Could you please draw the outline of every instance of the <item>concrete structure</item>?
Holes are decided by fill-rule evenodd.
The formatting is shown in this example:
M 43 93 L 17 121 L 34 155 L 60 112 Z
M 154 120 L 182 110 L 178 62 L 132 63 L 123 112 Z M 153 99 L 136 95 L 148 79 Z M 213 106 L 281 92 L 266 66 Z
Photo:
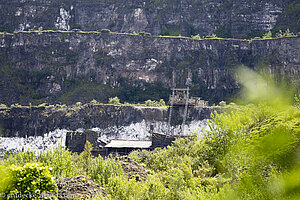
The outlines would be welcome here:
M 129 140 L 111 140 L 105 147 L 106 155 L 108 155 L 112 153 L 116 153 L 120 155 L 125 155 L 129 153 L 134 150 L 139 150 L 144 149 L 149 150 L 152 145 L 152 141 L 147 141 Z
M 87 131 L 83 133 L 68 133 L 66 140 L 66 146 L 70 151 L 80 153 L 84 150 L 85 141 L 89 141 L 93 146 L 92 154 L 96 156 L 99 155 L 103 156 L 107 156 L 110 154 L 114 154 L 125 155 L 129 153 L 134 150 L 143 150 L 141 149 L 149 150 L 153 150 L 156 148 L 163 148 L 168 146 L 172 144 L 176 139 L 185 137 L 187 136 L 174 136 L 157 133 L 152 133 L 151 140 L 131 140 L 113 139 L 106 143 L 102 141 L 97 138 L 97 134 L 91 131 Z

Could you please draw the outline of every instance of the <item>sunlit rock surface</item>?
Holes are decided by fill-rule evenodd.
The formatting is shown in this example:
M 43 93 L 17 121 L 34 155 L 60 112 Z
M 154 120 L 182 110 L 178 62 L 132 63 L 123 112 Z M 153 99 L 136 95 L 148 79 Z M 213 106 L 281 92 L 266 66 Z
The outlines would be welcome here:
M 172 135 L 183 135 L 182 130 L 183 111 L 184 107 L 174 108 L 170 130 L 168 124 L 168 108 L 158 108 L 127 106 L 97 105 L 87 105 L 69 107 L 54 106 L 42 107 L 24 107 L 0 109 L 0 122 L 2 129 L 2 136 L 0 140 L 0 151 L 4 152 L 6 151 L 25 150 L 29 149 L 38 151 L 48 149 L 60 144 L 65 145 L 66 134 L 82 132 L 89 130 L 95 133 L 99 140 L 106 142 L 112 139 L 141 140 L 151 140 L 151 136 L 153 132 Z M 213 110 L 221 110 L 216 108 L 196 108 L 189 108 L 184 136 L 195 133 L 201 134 L 207 127 L 207 120 Z

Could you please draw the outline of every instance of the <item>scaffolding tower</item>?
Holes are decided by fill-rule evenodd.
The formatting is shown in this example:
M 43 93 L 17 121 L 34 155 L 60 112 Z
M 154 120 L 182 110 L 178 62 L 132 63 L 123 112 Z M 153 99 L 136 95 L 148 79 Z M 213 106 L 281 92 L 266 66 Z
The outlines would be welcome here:
M 189 94 L 190 90 L 188 86 L 187 88 L 172 88 L 172 94 L 170 104 L 169 116 L 168 123 L 168 134 L 171 134 L 171 123 L 172 115 L 174 104 L 174 99 L 176 98 L 175 96 L 175 92 L 180 92 L 184 94 L 182 99 L 176 99 L 177 101 L 175 105 L 177 106 L 179 105 L 183 105 L 185 106 L 184 111 L 183 121 L 181 127 L 182 131 L 182 135 L 185 135 L 185 125 L 187 117 L 189 102 Z

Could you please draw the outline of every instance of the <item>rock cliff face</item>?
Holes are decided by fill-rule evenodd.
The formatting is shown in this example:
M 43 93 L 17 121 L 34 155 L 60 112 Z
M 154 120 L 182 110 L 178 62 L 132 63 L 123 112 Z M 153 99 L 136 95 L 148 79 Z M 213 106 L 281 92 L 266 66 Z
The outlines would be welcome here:
M 63 145 L 70 145 L 70 141 L 73 143 L 69 146 L 72 150 L 77 149 L 83 149 L 85 142 L 85 138 L 94 144 L 95 151 L 100 151 L 99 146 L 112 139 L 141 140 L 150 140 L 153 132 L 171 135 L 177 135 L 182 134 L 181 124 L 183 119 L 184 107 L 174 107 L 170 129 L 168 125 L 168 108 L 157 108 L 130 106 L 122 106 L 86 104 L 78 104 L 73 106 L 65 106 L 61 105 L 51 106 L 16 106 L 0 109 L 0 157 L 6 152 L 29 149 L 38 151 L 52 148 L 60 143 Z M 202 108 L 189 108 L 185 129 L 185 134 L 197 132 L 199 134 L 208 127 L 206 119 L 210 117 L 211 112 L 220 110 L 220 108 Z
M 109 138 L 132 139 L 149 139 L 152 132 L 164 133 L 168 133 L 168 108 L 157 108 L 126 106 L 98 105 L 84 104 L 86 105 L 69 107 L 61 106 L 33 107 L 16 107 L 0 109 L 0 124 L 2 136 L 7 137 L 18 137 L 41 136 L 56 130 L 82 131 L 86 129 L 90 129 L 99 134 L 103 139 Z M 201 130 L 201 124 L 205 125 L 204 120 L 210 117 L 210 113 L 215 109 L 209 108 L 190 108 L 188 113 L 187 122 L 187 129 L 186 133 L 193 131 Z M 171 134 L 179 135 L 181 131 L 180 127 L 183 115 L 183 107 L 173 109 L 173 116 L 171 122 Z
M 289 5 L 295 6 L 298 1 L 292 0 L 193 0 L 101 0 L 14 0 L 6 1 L 2 0 L 0 3 L 0 31 L 6 31 L 10 32 L 42 27 L 46 29 L 70 30 L 75 28 L 83 30 L 96 30 L 107 28 L 119 32 L 139 32 L 144 31 L 149 32 L 155 35 L 207 35 L 215 33 L 220 36 L 240 38 L 256 36 L 271 29 L 278 24 L 281 25 L 284 20 L 286 15 L 290 15 L 290 10 Z M 293 23 L 289 22 L 289 26 L 284 27 L 296 32 L 300 31 L 299 26 L 294 26 L 299 22 L 299 18 L 293 17 Z M 297 13 L 292 10 L 293 14 Z
M 234 79 L 234 68 L 241 64 L 256 69 L 265 68 L 275 74 L 285 75 L 299 82 L 300 72 L 300 37 L 249 41 L 228 39 L 214 39 L 198 40 L 183 38 L 153 37 L 125 34 L 58 32 L 44 32 L 5 34 L 0 35 L 0 104 L 39 102 L 44 101 L 74 103 L 78 101 L 88 102 L 94 98 L 101 101 L 107 101 L 108 97 L 118 96 L 124 101 L 138 101 L 149 99 L 168 98 L 169 88 L 174 86 L 179 87 L 184 87 L 188 73 L 192 79 L 192 95 L 201 97 L 205 99 L 217 102 L 235 94 L 240 86 Z

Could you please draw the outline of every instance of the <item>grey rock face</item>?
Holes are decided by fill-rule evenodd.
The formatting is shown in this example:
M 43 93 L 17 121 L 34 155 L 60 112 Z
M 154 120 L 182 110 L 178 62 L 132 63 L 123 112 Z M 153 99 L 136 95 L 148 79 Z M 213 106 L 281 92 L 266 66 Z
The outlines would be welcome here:
M 173 134 L 178 135 L 182 133 L 181 125 L 182 121 L 182 115 L 184 107 L 174 109 L 170 130 L 167 122 L 168 112 L 168 108 L 153 108 L 147 107 L 125 106 L 102 105 L 84 104 L 86 105 L 66 106 L 59 105 L 53 106 L 42 106 L 36 107 L 30 106 L 3 108 L 0 109 L 0 123 L 1 127 L 0 132 L 0 157 L 9 152 L 14 152 L 20 150 L 34 150 L 38 152 L 58 146 L 59 144 L 66 145 L 70 150 L 80 152 L 83 148 L 86 140 L 90 141 L 94 147 L 93 151 L 99 153 L 104 153 L 103 145 L 112 139 L 139 140 L 151 140 L 152 132 L 171 135 Z M 192 133 L 202 134 L 203 130 L 207 130 L 207 123 L 206 119 L 210 117 L 210 113 L 214 111 L 221 111 L 221 108 L 202 108 L 190 108 L 188 114 L 185 129 L 185 135 Z
M 60 106 L 36 107 L 16 107 L 4 109 L 0 109 L 0 120 L 2 135 L 4 137 L 18 137 L 41 136 L 59 129 L 64 129 L 72 131 L 87 129 L 91 129 L 96 132 L 101 136 L 108 138 L 117 138 L 128 139 L 132 138 L 137 139 L 146 139 L 151 136 L 152 131 L 165 133 L 168 129 L 167 125 L 168 119 L 168 108 L 154 108 L 127 106 L 97 105 L 90 105 L 86 104 L 82 106 L 64 107 Z M 187 126 L 194 123 L 197 127 L 201 121 L 210 118 L 210 113 L 217 109 L 207 108 L 190 108 L 187 119 Z M 183 108 L 175 108 L 173 114 L 171 124 L 174 133 L 179 135 L 182 121 Z M 192 130 L 190 126 L 187 130 Z
M 126 84 L 132 87 L 138 87 L 146 90 L 149 85 L 159 83 L 161 88 L 184 87 L 188 71 L 192 74 L 193 95 L 209 99 L 221 100 L 236 93 L 240 86 L 234 79 L 234 68 L 242 64 L 254 69 L 263 67 L 274 73 L 287 76 L 299 82 L 300 72 L 300 37 L 276 39 L 247 41 L 241 40 L 220 40 L 216 39 L 198 40 L 179 38 L 148 37 L 142 36 L 118 34 L 74 33 L 61 33 L 57 32 L 49 33 L 19 33 L 11 35 L 0 35 L 1 46 L 0 51 L 1 60 L 0 67 L 1 72 L 0 93 L 0 102 L 6 104 L 30 101 L 29 96 L 48 99 L 59 97 L 73 90 L 77 83 L 81 84 L 99 84 L 110 86 L 111 90 L 121 88 Z M 83 90 L 87 96 L 89 91 L 95 91 L 89 88 Z M 104 98 L 104 92 L 97 95 Z
M 10 1 L 0 1 L 0 31 L 6 31 L 10 32 L 35 28 L 67 30 L 78 28 L 84 30 L 96 30 L 107 28 L 119 32 L 139 32 L 144 31 L 152 33 L 154 35 L 197 35 L 209 35 L 215 33 L 222 36 L 239 38 L 254 36 L 259 33 L 265 32 L 271 29 L 276 25 L 278 16 L 282 13 L 290 1 L 282 0 L 264 0 L 260 1 L 252 0 L 172 0 L 166 1 L 146 0 L 121 0 L 115 1 L 83 0 L 10 0 Z

